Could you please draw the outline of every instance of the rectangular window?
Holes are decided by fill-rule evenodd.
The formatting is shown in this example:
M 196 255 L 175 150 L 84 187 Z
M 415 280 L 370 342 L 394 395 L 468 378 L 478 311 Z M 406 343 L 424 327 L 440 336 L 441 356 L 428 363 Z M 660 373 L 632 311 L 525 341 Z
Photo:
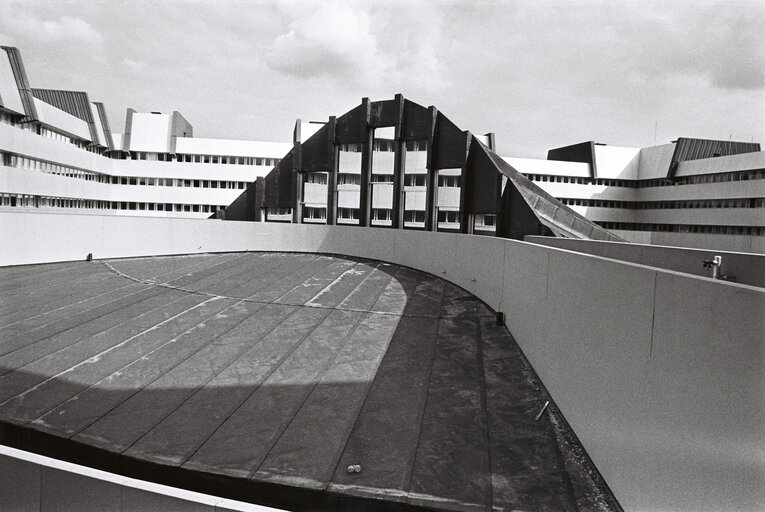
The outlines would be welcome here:
M 338 208 L 338 214 L 339 218 L 344 219 L 358 219 L 359 211 L 358 209 L 346 208 Z
M 426 174 L 405 174 L 404 185 L 406 186 L 425 186 Z

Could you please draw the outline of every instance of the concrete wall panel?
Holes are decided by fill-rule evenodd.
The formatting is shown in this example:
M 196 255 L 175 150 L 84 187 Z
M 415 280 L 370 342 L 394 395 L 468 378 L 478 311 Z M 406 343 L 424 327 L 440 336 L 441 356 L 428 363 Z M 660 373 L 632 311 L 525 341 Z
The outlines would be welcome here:
M 34 104 L 40 121 L 48 125 L 85 140 L 91 140 L 91 136 L 88 123 L 37 98 L 33 98 Z
M 41 508 L 41 476 L 42 468 L 38 465 L 31 462 L 0 454 L 0 507 L 12 506 L 13 512 L 39 512 Z
M 130 146 L 129 151 L 150 152 L 165 153 L 170 151 L 170 140 L 171 116 L 166 114 L 140 113 L 133 113 L 132 120 Z
M 11 512 L 71 511 L 82 512 L 120 511 L 125 512 L 167 511 L 202 512 L 226 511 L 247 512 L 276 512 L 277 509 L 255 505 L 138 480 L 61 461 L 16 449 L 0 446 L 0 510 Z
M 711 277 L 711 270 L 703 268 L 702 261 L 712 259 L 716 254 L 723 257 L 723 274 L 736 277 L 737 282 L 754 286 L 765 287 L 765 254 L 753 254 L 720 250 L 710 250 L 650 245 L 643 245 L 612 242 L 579 240 L 548 237 L 528 236 L 525 241 L 533 243 L 575 251 L 670 270 L 706 277 Z
M 455 247 L 455 258 L 452 272 L 444 277 L 454 282 L 480 298 L 496 311 L 502 311 L 502 303 L 503 281 L 502 276 L 505 253 L 505 241 L 494 237 L 478 237 L 467 235 L 454 235 Z
M 41 490 L 41 512 L 84 511 L 121 512 L 121 487 L 114 483 L 90 478 L 85 475 L 64 471 L 49 467 L 42 467 Z
M 640 448 L 647 451 L 646 479 L 635 483 L 635 500 L 651 500 L 658 509 L 662 503 L 682 502 L 690 510 L 756 510 L 765 508 L 765 372 L 763 366 L 765 359 L 765 293 L 750 287 L 731 287 L 721 282 L 662 272 L 657 274 L 653 345 L 649 372 L 646 378 L 647 414 L 639 431 Z M 641 496 L 641 489 L 654 488 L 653 496 Z M 676 475 L 668 480 L 667 474 Z
M 215 512 L 215 506 L 204 503 L 199 503 L 165 495 L 151 493 L 141 489 L 126 487 L 122 488 L 121 505 L 121 512 L 142 512 L 151 511 L 174 512 Z
M 550 251 L 546 251 L 542 248 L 531 244 L 511 243 L 504 246 L 504 264 L 501 271 L 503 286 L 502 309 L 506 314 L 506 324 L 511 333 L 519 340 L 547 339 L 547 331 L 549 324 L 539 312 L 538 308 L 546 305 L 549 259 Z M 541 353 L 545 348 L 544 344 L 529 344 L 527 357 L 531 357 L 530 352 Z

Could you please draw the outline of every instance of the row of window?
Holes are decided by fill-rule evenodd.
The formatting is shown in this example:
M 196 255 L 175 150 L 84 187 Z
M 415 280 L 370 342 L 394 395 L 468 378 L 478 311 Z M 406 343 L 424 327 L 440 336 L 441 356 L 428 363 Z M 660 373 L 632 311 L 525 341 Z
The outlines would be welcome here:
M 560 200 L 563 204 L 573 206 L 597 207 L 610 208 L 617 208 L 637 210 L 654 209 L 685 209 L 730 208 L 761 208 L 765 207 L 765 198 L 721 199 L 695 200 L 667 201 L 645 201 L 641 202 L 585 199 L 581 199 L 561 198 Z
M 234 156 L 226 155 L 178 154 L 130 151 L 128 154 L 120 153 L 113 156 L 117 159 L 125 159 L 155 161 L 168 161 L 240 165 L 276 166 L 280 162 L 280 158 Z M 49 138 L 69 143 L 92 152 L 102 154 L 105 148 L 92 146 L 88 141 L 77 141 L 63 134 L 47 129 L 36 123 L 17 124 L 15 115 L 2 111 L 0 115 L 0 122 L 19 127 Z
M 360 174 L 350 174 L 342 173 L 338 174 L 337 181 L 337 185 L 360 185 Z
M 306 173 L 304 176 L 304 183 L 313 183 L 317 184 L 326 185 L 328 177 L 326 173 L 320 172 L 314 172 L 310 173 Z
M 526 175 L 530 180 L 538 182 L 548 182 L 603 185 L 612 187 L 643 188 L 682 185 L 765 179 L 765 169 L 739 171 L 679 177 L 674 180 L 663 178 L 646 180 L 592 179 L 588 177 L 579 177 L 533 174 Z M 127 155 L 121 154 L 116 158 L 127 158 L 139 160 L 168 161 L 240 165 L 276 166 L 282 160 L 278 158 L 232 156 L 226 155 L 178 154 L 143 152 L 132 151 Z M 67 136 L 43 127 L 35 123 L 17 124 L 15 115 L 0 110 L 0 122 L 20 127 L 46 137 L 62 141 L 99 153 L 103 152 L 103 148 L 91 147 L 90 142 L 75 140 Z M 406 141 L 405 146 L 407 151 L 427 151 L 427 139 Z M 378 151 L 393 151 L 393 141 L 385 139 L 375 139 L 373 148 Z M 363 143 L 347 143 L 339 145 L 341 151 L 362 152 Z
M 247 182 L 235 181 L 186 179 L 162 178 L 128 177 L 111 176 L 111 184 L 130 185 L 153 186 L 196 188 L 245 189 Z
M 426 174 L 405 174 L 404 179 L 404 186 L 409 187 L 426 187 Z M 438 187 L 459 188 L 461 185 L 461 176 L 438 176 Z M 356 174 L 338 174 L 338 184 L 349 185 L 360 185 L 360 175 Z M 393 183 L 393 175 L 377 174 L 373 174 L 371 181 L 375 183 Z
M 39 135 L 69 143 L 75 144 L 73 140 L 69 137 L 60 133 L 44 128 L 38 124 L 26 123 L 17 123 L 16 118 L 21 117 L 4 111 L 0 111 L 0 122 L 6 124 L 13 126 L 17 126 L 21 129 L 34 132 Z
M 378 151 L 391 152 L 395 151 L 395 141 L 388 139 L 379 139 L 375 138 L 373 142 L 373 150 Z M 412 152 L 417 151 L 427 151 L 427 139 L 407 140 L 404 145 L 406 151 Z M 362 143 L 344 143 L 338 145 L 340 151 L 349 152 L 362 152 L 364 144 Z
M 461 184 L 461 176 L 445 175 L 438 175 L 438 187 L 460 188 Z M 426 186 L 426 174 L 405 174 L 404 181 L 404 186 Z M 338 176 L 338 185 L 360 185 L 360 174 L 339 173 Z M 315 172 L 305 174 L 305 183 L 314 183 L 323 185 L 327 185 L 327 175 L 324 173 Z M 393 183 L 393 175 L 387 174 L 372 174 L 371 179 L 372 183 Z
M 29 131 L 48 138 L 71 144 L 79 148 L 94 152 L 102 152 L 103 148 L 90 147 L 92 143 L 82 140 L 76 140 L 64 134 L 46 128 L 37 123 L 21 123 L 17 122 L 17 118 L 24 117 L 11 114 L 7 112 L 0 112 L 0 122 L 11 125 L 23 130 Z
M 765 179 L 765 169 L 760 169 L 756 170 L 752 170 L 710 174 L 688 176 L 677 178 L 677 183 L 682 185 L 689 184 L 700 184 L 724 182 L 737 181 L 743 181 Z
M 641 231 L 662 232 L 687 233 L 727 234 L 765 236 L 765 226 L 734 226 L 712 225 L 663 224 L 641 223 L 611 222 L 597 222 L 602 228 L 613 230 Z
M 425 223 L 425 211 L 421 210 L 406 210 L 404 213 L 404 223 Z M 355 208 L 338 208 L 338 220 L 354 220 L 358 221 L 359 217 L 359 209 Z M 391 221 L 392 210 L 388 209 L 372 209 L 372 221 Z M 326 219 L 326 208 L 311 208 L 311 219 Z
M 395 152 L 395 141 L 387 139 L 374 139 L 373 144 L 373 151 L 390 152 Z
M 181 163 L 206 163 L 236 165 L 252 165 L 274 167 L 282 160 L 279 158 L 253 157 L 222 155 L 184 154 L 142 152 L 130 151 L 128 159 L 136 160 L 157 161 L 169 162 L 173 161 Z
M 0 123 L 7 124 L 14 126 L 16 125 L 15 118 L 16 117 L 7 112 L 0 110 Z
M 14 155 L 6 154 L 5 159 L 6 165 L 57 175 L 101 183 L 124 185 L 159 186 L 174 187 L 212 188 L 231 189 L 244 189 L 248 183 L 243 181 L 208 180 L 166 178 L 133 177 L 113 176 L 85 171 L 65 166 Z
M 326 208 L 316 207 L 308 207 L 303 210 L 303 218 L 307 220 L 326 220 Z M 425 211 L 421 210 L 406 210 L 404 213 L 404 223 L 425 223 Z M 460 216 L 458 211 L 448 211 L 438 210 L 438 222 L 455 224 L 460 222 Z M 392 209 L 371 209 L 372 221 L 392 221 Z M 359 220 L 359 209 L 347 208 L 338 208 L 338 218 L 342 220 Z M 496 222 L 496 215 L 483 215 L 480 224 L 482 226 L 494 226 Z
M 291 215 L 293 209 L 289 208 L 267 208 L 267 215 L 271 216 L 274 215 L 278 216 Z
M 11 207 L 19 207 L 42 208 L 46 207 L 86 209 L 144 211 L 211 213 L 225 209 L 225 205 L 193 204 L 165 203 L 137 202 L 113 201 L 98 200 L 31 195 L 18 194 L 0 194 L 0 206 Z
M 593 180 L 588 177 L 579 177 L 533 174 L 526 174 L 527 179 L 537 182 L 545 182 L 599 185 L 614 187 L 637 188 L 647 188 L 667 186 L 714 183 L 765 179 L 765 168 L 756 170 L 750 170 L 678 177 L 674 181 L 663 178 L 644 180 L 599 179 Z
M 604 185 L 611 186 L 632 188 L 634 182 L 626 180 L 619 180 L 601 179 L 593 180 L 588 177 L 578 177 L 553 175 L 533 174 L 526 174 L 525 176 L 532 181 L 539 182 L 552 182 L 561 183 L 584 184 Z
M 326 223 L 326 207 L 304 207 L 303 212 L 303 221 L 311 223 Z M 491 214 L 475 215 L 474 224 L 475 229 L 486 231 L 494 231 L 496 224 L 496 215 Z M 392 210 L 373 208 L 371 212 L 372 225 L 392 225 Z M 425 221 L 425 211 L 417 210 L 408 210 L 404 212 L 404 225 L 410 227 L 419 225 L 423 226 Z M 458 224 L 460 220 L 459 211 L 450 211 L 438 210 L 438 222 L 440 227 L 448 228 L 454 226 L 441 226 L 445 224 Z M 357 223 L 359 218 L 359 209 L 338 208 L 338 221 L 342 223 Z M 273 215 L 272 210 L 268 212 Z

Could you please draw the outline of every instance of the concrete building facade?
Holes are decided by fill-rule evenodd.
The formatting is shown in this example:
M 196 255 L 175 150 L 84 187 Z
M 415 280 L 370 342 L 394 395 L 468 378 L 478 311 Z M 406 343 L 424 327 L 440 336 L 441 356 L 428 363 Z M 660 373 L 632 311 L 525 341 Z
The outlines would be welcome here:
M 511 236 L 546 234 L 578 238 L 600 237 L 641 243 L 684 246 L 746 252 L 765 252 L 765 154 L 757 143 L 681 138 L 669 144 L 643 148 L 616 147 L 590 141 L 550 150 L 545 160 L 496 155 L 493 134 L 478 136 L 459 129 L 434 107 L 423 107 L 399 96 L 387 101 L 364 100 L 357 108 L 325 122 L 297 121 L 291 143 L 195 138 L 192 125 L 179 113 L 127 111 L 123 135 L 112 131 L 103 103 L 91 101 L 86 92 L 35 88 L 30 85 L 18 48 L 4 47 L 0 55 L 0 208 L 20 208 L 43 212 L 182 217 L 224 217 L 223 210 L 233 203 L 225 218 L 269 221 L 394 227 Z M 514 217 L 519 224 L 511 228 L 507 214 L 518 207 Z
M 193 137 L 193 126 L 179 113 L 164 114 L 159 112 L 140 113 L 128 108 L 124 134 L 112 133 L 103 104 L 91 101 L 85 92 L 30 88 L 19 50 L 11 47 L 2 47 L 0 54 L 0 154 L 3 166 L 0 175 L 0 208 L 29 208 L 35 211 L 204 218 L 227 206 L 251 182 L 267 173 L 292 145 L 288 143 L 200 138 Z
M 307 140 L 294 139 L 294 147 L 264 179 L 256 181 L 226 210 L 225 219 L 336 224 L 479 233 L 519 239 L 526 235 L 547 234 L 566 237 L 617 241 L 621 239 L 561 203 L 510 166 L 493 151 L 494 134 L 479 137 L 459 128 L 433 106 L 424 107 L 397 94 L 392 100 L 374 101 L 364 97 L 360 105 L 338 117 L 332 117 Z
M 570 208 L 629 241 L 668 245 L 681 245 L 749 252 L 765 252 L 765 154 L 758 143 L 749 143 L 681 138 L 672 143 L 653 147 L 633 148 L 610 146 L 589 142 L 551 150 L 546 161 L 520 158 L 503 158 L 511 165 Z

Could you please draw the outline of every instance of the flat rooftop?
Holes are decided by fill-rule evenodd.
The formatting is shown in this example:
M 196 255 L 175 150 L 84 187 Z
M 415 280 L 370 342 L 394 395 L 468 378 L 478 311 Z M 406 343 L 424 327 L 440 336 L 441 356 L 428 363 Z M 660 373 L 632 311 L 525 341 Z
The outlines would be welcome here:
M 549 398 L 507 329 L 496 325 L 495 313 L 470 293 L 439 278 L 407 268 L 374 261 L 325 255 L 286 253 L 233 253 L 51 264 L 0 268 L 0 443 L 140 478 L 280 508 L 350 510 L 620 510 L 554 404 L 538 415 Z

